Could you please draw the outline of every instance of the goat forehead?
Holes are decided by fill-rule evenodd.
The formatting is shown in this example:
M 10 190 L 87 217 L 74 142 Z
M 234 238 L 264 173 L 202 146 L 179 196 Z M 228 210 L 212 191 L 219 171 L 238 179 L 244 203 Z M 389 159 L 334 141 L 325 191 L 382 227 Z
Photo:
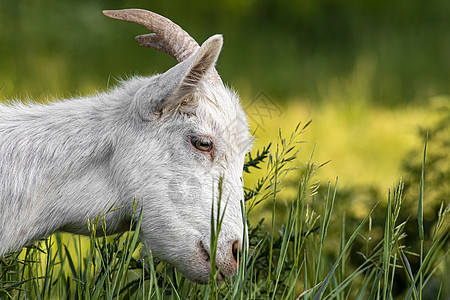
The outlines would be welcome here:
M 234 148 L 240 152 L 248 152 L 252 140 L 250 135 L 246 116 L 243 110 L 238 97 L 235 93 L 226 88 L 218 89 L 199 95 L 199 104 L 197 110 L 197 116 L 202 127 L 217 137 L 230 143 Z

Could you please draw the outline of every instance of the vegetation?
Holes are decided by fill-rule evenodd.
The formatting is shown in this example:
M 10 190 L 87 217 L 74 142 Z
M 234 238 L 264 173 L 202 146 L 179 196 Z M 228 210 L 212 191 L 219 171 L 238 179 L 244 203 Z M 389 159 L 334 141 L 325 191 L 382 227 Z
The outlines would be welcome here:
M 296 198 L 281 201 L 278 196 L 289 173 L 296 172 L 292 166 L 299 152 L 300 135 L 310 123 L 304 126 L 298 125 L 293 133 L 286 139 L 280 134 L 273 151 L 268 146 L 248 157 L 245 168 L 248 173 L 265 165 L 265 173 L 253 187 L 246 187 L 247 213 L 252 214 L 254 208 L 265 203 L 271 203 L 271 217 L 270 221 L 248 222 L 247 216 L 243 215 L 243 222 L 249 226 L 249 246 L 245 243 L 237 275 L 223 284 L 217 283 L 216 278 L 219 270 L 212 270 L 210 284 L 203 286 L 191 283 L 171 266 L 152 257 L 151 252 L 145 249 L 141 250 L 141 257 L 137 259 L 140 220 L 135 224 L 130 224 L 130 232 L 110 238 L 96 236 L 97 228 L 107 228 L 103 216 L 87 221 L 91 233 L 87 247 L 83 247 L 79 237 L 73 237 L 70 245 L 57 235 L 2 259 L 0 263 L 0 296 L 13 299 L 33 298 L 84 299 L 114 298 L 127 299 L 254 299 L 262 298 L 281 299 L 329 299 L 333 298 L 370 299 L 446 299 L 450 292 L 445 283 L 449 274 L 448 239 L 450 235 L 448 218 L 450 207 L 442 205 L 432 232 L 424 231 L 423 207 L 427 205 L 424 194 L 424 173 L 426 162 L 426 149 L 423 154 L 420 196 L 415 202 L 418 208 L 417 218 L 401 218 L 402 205 L 414 199 L 404 199 L 402 182 L 388 193 L 387 204 L 382 211 L 376 203 L 370 213 L 356 224 L 349 223 L 345 214 L 336 215 L 336 207 L 340 201 L 337 191 L 337 183 L 327 185 L 324 193 L 320 192 L 319 184 L 313 177 L 321 166 L 308 161 L 298 180 Z M 414 253 L 412 249 L 416 247 L 405 233 L 406 225 L 413 223 L 418 231 L 420 252 Z M 221 209 L 216 216 L 212 215 L 212 245 L 220 232 Z M 374 234 L 373 220 L 381 216 L 384 220 L 382 234 L 378 239 Z M 349 258 L 357 250 L 362 260 L 358 265 L 352 264 Z M 355 244 L 358 240 L 364 244 L 363 249 L 355 249 Z M 416 256 L 420 260 L 417 266 L 411 263 L 411 258 Z M 407 281 L 405 285 L 398 285 L 398 278 Z M 280 214 L 280 205 L 284 210 Z

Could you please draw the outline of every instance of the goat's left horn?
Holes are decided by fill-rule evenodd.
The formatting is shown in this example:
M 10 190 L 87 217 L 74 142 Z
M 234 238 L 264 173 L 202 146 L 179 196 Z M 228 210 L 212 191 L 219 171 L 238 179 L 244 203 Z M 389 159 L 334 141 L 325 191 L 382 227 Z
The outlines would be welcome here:
M 170 20 L 160 15 L 153 12 L 141 9 L 126 9 L 122 10 L 104 10 L 103 14 L 108 17 L 138 24 L 143 26 L 155 33 L 140 35 L 135 38 L 141 46 L 158 50 L 168 54 L 175 58 L 178 62 L 182 62 L 197 52 L 200 47 L 196 41 L 185 31 L 181 27 Z M 213 69 L 209 77 L 210 82 L 222 82 L 220 77 L 215 69 Z

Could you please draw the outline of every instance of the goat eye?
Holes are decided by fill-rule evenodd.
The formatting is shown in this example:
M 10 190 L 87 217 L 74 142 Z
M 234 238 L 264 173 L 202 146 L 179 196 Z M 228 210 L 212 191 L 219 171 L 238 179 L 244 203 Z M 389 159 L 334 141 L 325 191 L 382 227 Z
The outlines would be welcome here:
M 208 152 L 212 150 L 212 142 L 210 139 L 203 137 L 192 137 L 191 139 L 191 143 L 193 147 L 200 151 L 204 152 Z

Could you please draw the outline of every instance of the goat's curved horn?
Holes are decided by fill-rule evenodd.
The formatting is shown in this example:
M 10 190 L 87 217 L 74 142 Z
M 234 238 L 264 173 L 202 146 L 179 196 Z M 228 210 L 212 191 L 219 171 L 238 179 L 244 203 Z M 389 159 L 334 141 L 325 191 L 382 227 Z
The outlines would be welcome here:
M 179 62 L 183 61 L 199 50 L 199 44 L 186 32 L 182 28 L 165 17 L 149 11 L 140 9 L 126 9 L 122 10 L 104 10 L 103 14 L 111 18 L 135 23 L 143 26 L 155 33 L 137 36 L 136 39 L 139 44 L 144 47 L 151 48 L 162 51 L 172 56 Z
M 168 54 L 175 58 L 179 62 L 181 62 L 193 55 L 198 51 L 200 47 L 196 41 L 185 31 L 181 27 L 164 17 L 153 12 L 141 9 L 126 9 L 122 10 L 104 10 L 103 14 L 111 18 L 135 23 L 143 26 L 154 33 L 136 36 L 136 40 L 141 46 L 158 50 Z M 220 76 L 214 68 L 208 79 L 214 82 L 221 82 Z

